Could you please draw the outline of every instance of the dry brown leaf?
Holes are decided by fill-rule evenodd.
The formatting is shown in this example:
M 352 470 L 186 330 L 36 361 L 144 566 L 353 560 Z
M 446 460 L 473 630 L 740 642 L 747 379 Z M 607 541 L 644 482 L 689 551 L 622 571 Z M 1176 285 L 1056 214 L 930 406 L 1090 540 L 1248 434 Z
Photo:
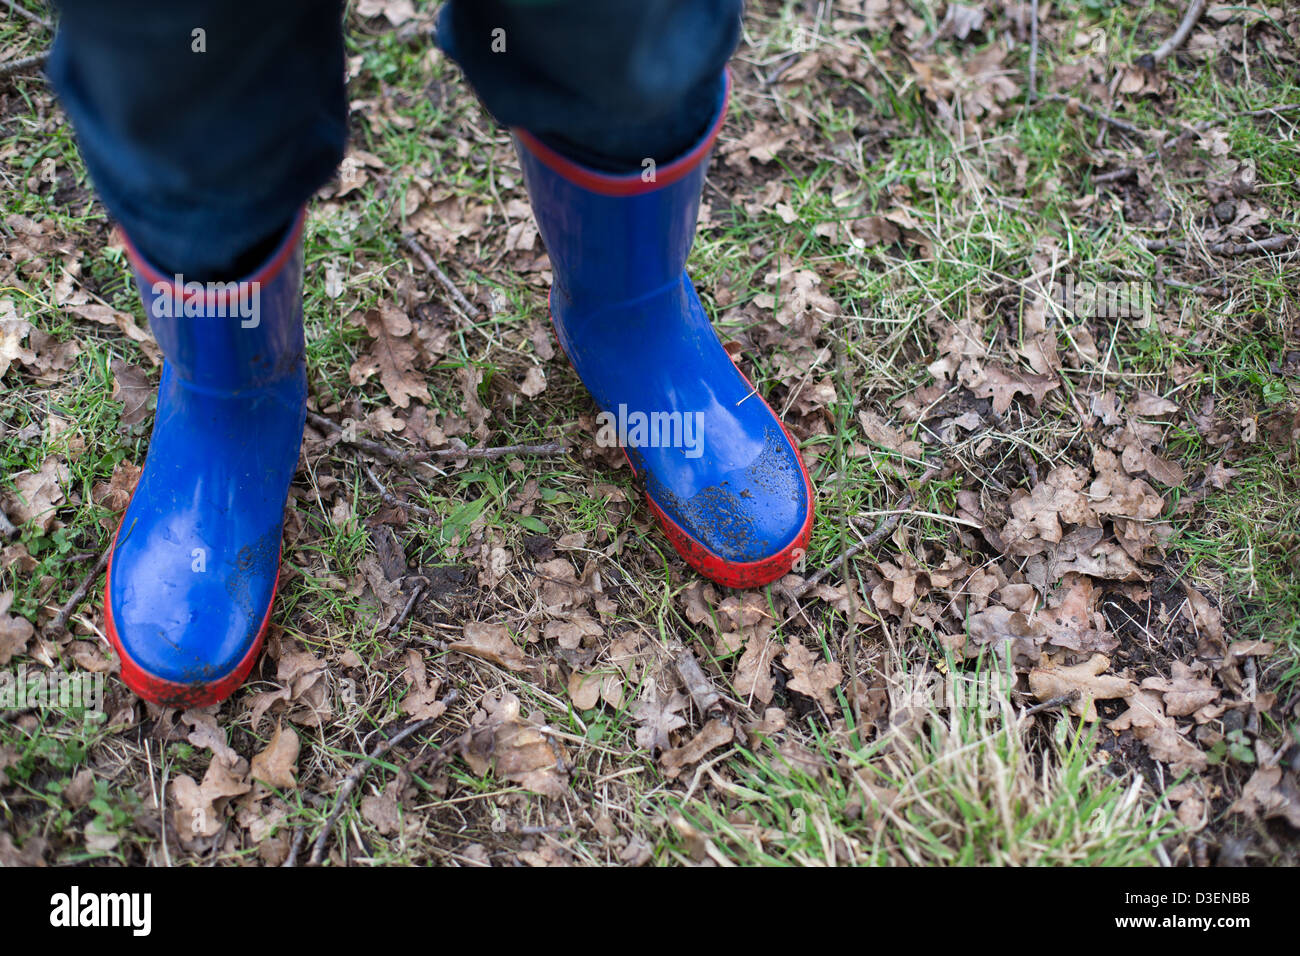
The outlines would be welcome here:
M 520 721 L 520 707 L 518 698 L 508 692 L 484 697 L 480 710 L 474 716 L 471 727 L 458 741 L 460 754 L 475 774 L 483 775 L 490 769 L 499 777 L 546 796 L 559 797 L 568 792 L 568 754 L 560 742 L 544 734 L 533 723 Z
M 923 453 L 923 447 L 920 442 L 907 440 L 903 433 L 889 424 L 880 416 L 869 410 L 862 410 L 858 417 L 865 435 L 869 440 L 909 458 L 920 459 Z
M 1257 768 L 1230 809 L 1234 812 L 1243 813 L 1253 818 L 1279 818 L 1285 820 L 1293 829 L 1300 830 L 1300 788 L 1294 771 L 1284 771 L 1281 767 Z
M 4 376 L 14 362 L 20 362 L 25 365 L 33 365 L 36 361 L 36 353 L 22 344 L 33 328 L 29 322 L 15 317 L 0 317 L 0 379 Z M 13 313 L 13 305 L 11 299 L 0 300 L 0 315 L 6 306 L 9 313 Z
M 568 690 L 575 707 L 583 711 L 593 709 L 602 699 L 612 707 L 617 708 L 621 706 L 623 699 L 623 683 L 618 674 L 607 671 L 598 671 L 586 673 L 575 671 L 568 678 Z
M 696 763 L 708 752 L 731 742 L 734 737 L 734 728 L 719 719 L 711 719 L 696 736 L 679 748 L 666 751 L 661 755 L 660 759 L 666 778 L 675 779 L 686 768 Z
M 1054 376 L 1023 373 L 1006 369 L 997 365 L 988 365 L 981 376 L 971 384 L 971 390 L 976 396 L 991 398 L 994 412 L 1000 415 L 1008 410 L 1016 394 L 1032 395 L 1035 406 L 1040 404 L 1048 392 L 1059 387 L 1059 380 Z
M 1145 678 L 1140 685 L 1143 689 L 1160 693 L 1163 697 L 1166 714 L 1174 717 L 1191 715 L 1202 707 L 1215 701 L 1220 697 L 1221 691 L 1212 685 L 1208 674 L 1198 673 L 1193 667 L 1175 660 L 1172 664 L 1172 679 L 1156 676 Z
M 412 399 L 428 403 L 430 396 L 424 378 L 417 365 L 417 349 L 410 336 L 413 326 L 407 314 L 390 303 L 383 303 L 378 308 L 369 310 L 362 316 L 362 323 L 374 341 L 369 352 L 353 364 L 349 372 L 349 380 L 354 385 L 361 385 L 377 373 L 390 400 L 400 408 L 408 408 Z
M 38 472 L 25 471 L 12 476 L 14 491 L 5 496 L 5 509 L 15 524 L 20 525 L 30 522 L 42 532 L 48 532 L 54 521 L 57 508 L 64 503 L 65 497 L 62 487 L 70 481 L 70 470 L 63 461 L 53 455 L 44 460 Z
M 120 419 L 122 425 L 133 426 L 145 421 L 149 416 L 151 401 L 155 398 L 156 388 L 151 384 L 148 374 L 141 368 L 131 365 L 119 358 L 113 357 L 109 363 L 113 378 L 111 399 L 124 403 Z
M 833 693 L 842 680 L 842 672 L 839 663 L 823 660 L 798 641 L 787 644 L 782 662 L 792 676 L 786 687 L 816 701 L 830 714 L 836 713 L 839 709 Z
M 0 592 L 0 666 L 6 666 L 13 657 L 24 652 L 34 633 L 34 626 L 25 618 L 8 614 L 15 596 L 13 591 Z
M 1117 638 L 1106 631 L 1106 620 L 1096 610 L 1099 593 L 1089 577 L 1073 573 L 1065 573 L 1060 588 L 1053 594 L 1042 614 L 1049 643 L 1057 647 L 1071 650 L 1078 653 L 1108 652 L 1118 645 Z
M 300 749 L 300 740 L 293 728 L 277 725 L 274 735 L 266 748 L 253 756 L 251 763 L 250 777 L 275 788 L 284 789 L 293 789 L 297 787 L 297 761 Z
M 737 695 L 747 703 L 755 700 L 764 705 L 770 703 L 774 694 L 775 683 L 771 673 L 771 666 L 781 646 L 772 641 L 764 634 L 752 633 L 747 642 L 745 650 L 735 667 L 733 682 Z
M 400 812 L 397 796 L 398 780 L 393 780 L 386 785 L 379 795 L 369 794 L 361 800 L 361 814 L 366 821 L 373 825 L 380 835 L 389 836 L 397 833 L 400 828 Z
M 1138 689 L 1128 699 L 1130 708 L 1108 724 L 1111 729 L 1117 731 L 1131 729 L 1136 737 L 1145 744 L 1152 759 L 1169 764 L 1174 773 L 1187 769 L 1199 772 L 1205 769 L 1207 762 L 1205 754 L 1180 733 L 1174 720 L 1166 714 L 1161 696 L 1151 691 Z
M 522 650 L 511 637 L 509 629 L 504 626 L 479 622 L 468 622 L 463 627 L 462 640 L 449 645 L 449 650 L 477 657 L 513 671 L 531 670 L 532 666 L 526 659 Z
M 520 391 L 528 398 L 534 398 L 541 394 L 547 387 L 546 377 L 540 366 L 530 366 L 520 387 Z
M 686 720 L 681 715 L 687 704 L 687 698 L 677 690 L 667 697 L 659 696 L 651 685 L 651 698 L 637 702 L 632 712 L 639 725 L 634 737 L 638 746 L 653 755 L 671 748 L 670 733 L 686 726 Z
M 1076 692 L 1079 696 L 1068 704 L 1071 712 L 1089 722 L 1095 722 L 1099 717 L 1095 705 L 1095 701 L 1130 697 L 1137 689 L 1129 678 L 1104 673 L 1110 666 L 1109 658 L 1102 654 L 1094 654 L 1087 662 L 1067 667 L 1048 662 L 1032 669 L 1028 678 L 1031 691 L 1039 701 L 1043 701 Z

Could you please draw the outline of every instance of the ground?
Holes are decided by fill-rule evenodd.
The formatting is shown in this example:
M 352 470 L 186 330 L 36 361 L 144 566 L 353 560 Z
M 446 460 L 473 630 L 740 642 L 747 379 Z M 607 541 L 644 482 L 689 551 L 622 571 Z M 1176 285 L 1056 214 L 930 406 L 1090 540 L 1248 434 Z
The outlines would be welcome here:
M 933 5 L 895 0 L 751 4 L 690 268 L 723 340 L 799 441 L 818 491 L 814 539 L 797 572 L 761 592 L 728 592 L 701 580 L 669 549 L 616 450 L 596 447 L 593 404 L 551 341 L 544 300 L 550 277 L 510 145 L 429 38 L 430 4 L 361 0 L 348 10 L 352 141 L 344 168 L 308 209 L 306 306 L 312 415 L 289 505 L 280 593 L 266 652 L 248 683 L 220 707 L 180 712 L 142 704 L 122 686 L 104 636 L 99 561 L 145 456 L 158 363 L 118 236 L 93 194 L 67 122 L 42 78 L 29 70 L 0 75 L 0 173 L 6 184 L 0 240 L 0 501 L 13 528 L 0 539 L 0 663 L 10 675 L 104 675 L 104 717 L 13 700 L 0 727 L 0 861 L 192 865 L 934 863 L 1223 865 L 1296 862 L 1300 814 L 1299 446 L 1300 21 L 1292 8 L 1210 6 L 1179 50 L 1153 66 L 1138 63 L 1176 30 L 1182 4 L 1043 3 L 1035 41 L 1030 4 Z M 0 63 L 42 52 L 49 30 L 14 17 L 0 25 Z M 566 450 L 468 458 L 457 450 L 560 442 Z

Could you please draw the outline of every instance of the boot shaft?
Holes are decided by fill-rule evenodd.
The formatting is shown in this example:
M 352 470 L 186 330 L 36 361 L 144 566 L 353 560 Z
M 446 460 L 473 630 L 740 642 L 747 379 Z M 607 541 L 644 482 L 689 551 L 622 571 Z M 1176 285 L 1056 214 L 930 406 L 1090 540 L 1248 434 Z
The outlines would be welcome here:
M 264 265 L 245 278 L 226 282 L 197 282 L 178 275 L 167 276 L 155 267 L 127 240 L 128 251 L 147 316 L 156 339 L 178 380 L 187 385 L 227 392 L 264 388 L 300 373 L 304 355 L 301 303 L 303 260 L 301 236 L 305 213 L 300 211 L 283 240 Z
M 680 278 L 693 242 L 702 188 L 712 147 L 723 120 L 730 79 L 724 76 L 721 82 L 718 108 L 706 134 L 692 150 L 666 165 L 654 166 L 649 156 L 642 172 L 618 175 L 589 170 L 560 155 L 527 131 L 516 129 L 513 134 L 531 204 L 552 265 L 556 293 L 581 310 L 602 303 L 628 301 L 660 289 Z

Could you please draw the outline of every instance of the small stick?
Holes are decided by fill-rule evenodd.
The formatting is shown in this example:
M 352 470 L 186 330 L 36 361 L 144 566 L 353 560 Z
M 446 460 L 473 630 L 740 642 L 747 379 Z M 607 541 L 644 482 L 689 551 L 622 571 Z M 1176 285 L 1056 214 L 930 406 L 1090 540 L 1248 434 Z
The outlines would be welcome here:
M 66 630 L 67 623 L 71 615 L 83 601 L 93 585 L 106 567 L 112 550 L 111 544 L 99 557 L 92 571 L 83 578 L 69 599 L 47 626 L 48 633 L 59 634 Z
M 722 705 L 722 697 L 703 672 L 693 653 L 688 648 L 680 647 L 674 655 L 674 664 L 699 713 L 706 719 L 720 719 L 725 717 L 725 709 Z
M 478 459 L 495 459 L 511 455 L 557 456 L 568 452 L 568 445 L 563 441 L 540 444 L 527 444 L 457 449 L 440 449 L 421 452 L 401 452 L 383 444 L 365 439 L 343 437 L 343 427 L 325 416 L 308 411 L 307 417 L 313 424 L 339 434 L 343 442 L 396 465 L 404 465 L 435 460 Z
M 449 293 L 463 312 L 463 317 L 471 322 L 479 310 L 472 305 L 446 273 L 439 267 L 429 254 L 413 236 L 403 240 L 403 245 L 415 254 L 427 271 L 433 274 Z
M 377 491 L 383 501 L 393 507 L 411 511 L 415 513 L 441 522 L 441 516 L 433 510 L 414 503 L 403 501 L 387 490 L 369 466 L 363 464 L 362 468 L 367 479 Z
M 1022 717 L 1033 715 L 1062 705 L 1072 703 L 1079 698 L 1079 691 L 1075 690 L 1068 693 L 1051 698 L 1025 710 L 1021 714 Z
M 6 76 L 32 68 L 42 66 L 48 58 L 48 52 L 11 60 L 0 64 L 0 77 Z
M 1100 184 L 1114 182 L 1131 177 L 1135 174 L 1136 170 L 1131 167 L 1125 167 L 1099 174 L 1093 177 L 1093 183 Z
M 314 844 L 309 864 L 318 865 L 323 859 L 329 837 L 351 794 L 359 784 L 373 762 L 384 756 L 387 752 L 415 733 L 433 723 L 438 718 L 427 718 L 415 722 L 378 744 L 366 758 L 358 762 L 348 774 L 340 788 L 335 805 Z
M 1126 121 L 1119 119 L 1081 102 L 1061 94 L 1053 94 L 1036 102 L 1043 103 L 1063 103 L 1072 108 L 1076 108 L 1093 117 L 1129 134 L 1143 138 L 1149 137 L 1150 133 Z
M 1138 65 L 1146 69 L 1152 69 L 1180 47 L 1185 41 L 1204 10 L 1206 0 L 1192 0 L 1181 22 L 1173 34 L 1153 52 L 1139 58 Z
M 53 25 L 51 21 L 32 12 L 17 3 L 16 0 L 5 0 L 9 9 L 32 22 L 40 25 L 48 29 L 53 29 Z
M 426 578 L 420 582 L 414 590 L 402 610 L 389 627 L 386 633 L 386 639 L 391 639 L 400 627 L 410 615 L 415 605 L 427 588 L 429 583 Z
M 298 858 L 305 843 L 306 837 L 306 830 L 302 827 L 297 827 L 295 831 L 289 854 L 281 865 L 282 867 L 291 868 L 296 867 Z
M 1036 82 L 1037 74 L 1037 61 L 1039 49 L 1039 33 L 1038 29 L 1039 11 L 1038 0 L 1031 0 L 1031 11 L 1030 38 L 1031 44 L 1028 68 L 1028 83 L 1029 87 L 1028 98 L 1030 103 L 1036 102 L 1037 98 Z
M 1231 256 L 1262 252 L 1281 251 L 1297 239 L 1294 235 L 1273 235 L 1261 240 L 1252 240 L 1240 243 L 1230 242 L 1209 243 L 1206 247 L 1208 251 L 1215 254 Z M 1148 251 L 1154 252 L 1169 251 L 1184 251 L 1187 243 L 1180 241 L 1148 240 L 1143 243 Z

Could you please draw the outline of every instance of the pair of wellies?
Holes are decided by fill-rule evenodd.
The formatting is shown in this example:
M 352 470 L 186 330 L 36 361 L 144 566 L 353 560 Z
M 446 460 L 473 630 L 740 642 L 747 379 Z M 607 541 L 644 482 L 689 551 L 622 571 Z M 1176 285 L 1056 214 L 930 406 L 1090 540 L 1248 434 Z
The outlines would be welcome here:
M 123 680 L 141 697 L 168 706 L 202 706 L 224 699 L 242 683 L 254 665 L 270 618 L 278 576 L 284 506 L 300 452 L 307 394 L 301 300 L 303 269 L 301 214 L 264 265 L 234 287 L 179 289 L 133 249 L 132 260 L 155 336 L 165 356 L 153 432 L 143 473 L 116 535 L 106 578 L 105 616 L 108 635 L 121 659 Z M 807 546 L 813 515 L 812 490 L 799 453 L 781 423 L 732 362 L 713 331 L 685 270 L 709 155 L 723 116 L 721 105 L 715 122 L 698 144 L 652 176 L 607 174 L 582 167 L 519 130 L 515 141 L 533 211 L 554 271 L 550 313 L 563 351 L 601 409 L 682 416 L 698 423 L 699 447 L 626 446 L 631 467 L 644 478 L 648 503 L 675 549 L 699 572 L 722 585 L 741 588 L 763 586 L 788 572 Z

